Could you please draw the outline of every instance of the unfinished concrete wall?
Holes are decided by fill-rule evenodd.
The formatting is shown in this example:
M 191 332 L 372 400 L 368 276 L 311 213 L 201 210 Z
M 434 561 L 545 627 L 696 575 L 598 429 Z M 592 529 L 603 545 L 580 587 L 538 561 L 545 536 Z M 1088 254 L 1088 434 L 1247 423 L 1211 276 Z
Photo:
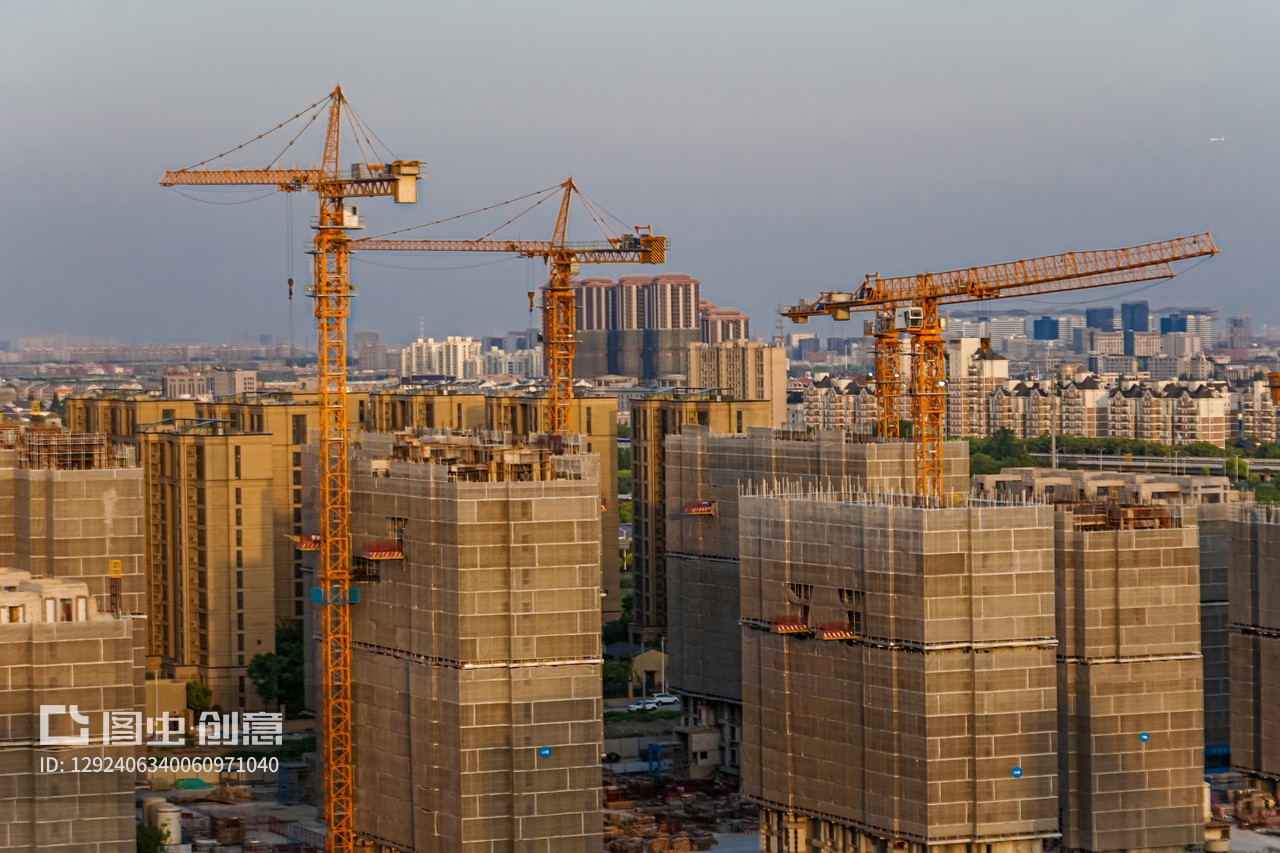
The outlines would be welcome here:
M 884 839 L 944 845 L 991 844 L 994 851 L 1036 850 L 1057 831 L 1056 694 L 1054 680 L 1052 517 L 1044 506 L 994 506 L 939 509 L 772 496 L 744 498 L 740 504 L 743 641 L 743 791 L 765 808 L 766 851 L 808 850 L 811 842 L 840 838 L 868 846 Z
M 665 439 L 665 464 L 667 522 L 668 678 L 673 689 L 687 698 L 685 727 L 691 730 L 710 727 L 720 730 L 721 769 L 736 773 L 740 762 L 741 653 L 739 567 L 739 491 L 745 483 L 785 481 L 791 484 L 853 486 L 889 494 L 911 488 L 914 477 L 910 445 L 857 443 L 849 435 L 829 430 L 801 436 L 753 427 L 744 435 L 713 434 L 705 427 L 686 425 L 682 434 Z M 949 441 L 943 445 L 947 492 L 964 491 L 967 481 L 967 443 Z
M 1231 527 L 1229 578 L 1230 621 L 1231 753 L 1235 768 L 1274 787 L 1280 780 L 1280 516 L 1275 510 L 1258 507 L 1242 511 Z
M 1059 724 L 1062 735 L 1060 767 L 1064 849 L 1085 851 L 1178 850 L 1203 840 L 1203 704 L 1199 614 L 1199 537 L 1192 508 L 1142 507 L 1140 524 L 1156 525 L 1151 529 L 1081 529 L 1098 523 L 1098 513 L 1059 511 L 1056 525 Z
M 1219 755 L 1230 748 L 1230 705 L 1231 701 L 1228 585 L 1229 541 L 1233 508 L 1226 504 L 1199 504 L 1196 511 L 1199 539 L 1201 651 L 1203 662 L 1204 730 L 1206 751 Z M 1214 768 L 1215 760 L 1206 755 L 1207 767 Z
M 103 745 L 102 712 L 138 712 L 143 679 L 142 658 L 135 653 L 134 618 L 98 614 L 91 600 L 82 614 L 74 603 L 68 615 L 60 602 L 90 597 L 86 583 L 33 578 L 25 572 L 0 570 L 0 606 L 5 612 L 0 627 L 0 782 L 0 851 L 64 851 L 68 853 L 132 853 L 136 848 L 134 816 L 134 772 L 90 772 L 88 767 L 142 756 L 141 746 L 125 744 Z M 73 746 L 40 745 L 40 709 L 42 705 L 75 706 L 87 720 L 82 724 L 63 712 L 49 716 L 49 736 L 77 736 L 81 725 L 88 725 L 87 743 Z M 45 598 L 52 600 L 54 618 L 46 622 L 43 604 Z
M 370 838 L 411 851 L 596 851 L 600 844 L 600 753 L 602 740 L 599 495 L 595 464 L 584 465 L 585 477 L 527 482 L 452 482 L 448 465 L 374 460 L 386 440 L 368 435 L 364 452 L 353 464 L 352 530 L 354 554 L 373 541 L 400 538 L 405 559 L 381 562 L 378 582 L 363 585 L 363 600 L 353 612 L 353 667 L 355 694 L 357 832 Z

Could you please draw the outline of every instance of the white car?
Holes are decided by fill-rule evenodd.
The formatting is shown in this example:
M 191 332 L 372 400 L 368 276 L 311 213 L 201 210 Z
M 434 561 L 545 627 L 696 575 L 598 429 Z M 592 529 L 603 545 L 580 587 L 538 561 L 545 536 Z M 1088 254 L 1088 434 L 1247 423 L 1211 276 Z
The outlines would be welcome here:
M 656 693 L 651 698 L 652 702 L 659 706 L 678 706 L 682 703 L 679 697 L 668 693 Z
M 656 702 L 646 699 L 640 699 L 631 703 L 626 709 L 632 712 L 656 710 L 658 706 Z

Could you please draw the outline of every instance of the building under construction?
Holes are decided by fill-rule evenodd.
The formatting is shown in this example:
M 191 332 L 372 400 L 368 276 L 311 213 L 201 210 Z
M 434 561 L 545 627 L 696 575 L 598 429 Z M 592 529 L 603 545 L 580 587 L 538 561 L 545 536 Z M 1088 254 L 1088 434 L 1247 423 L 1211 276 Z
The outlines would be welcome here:
M 135 778 L 133 772 L 76 772 L 73 763 L 138 755 L 137 745 L 103 745 L 102 712 L 135 713 L 143 708 L 144 583 L 143 578 L 143 479 L 134 454 L 99 435 L 67 433 L 55 428 L 0 427 L 0 686 L 0 778 L 6 781 L 0 800 L 0 850 L 52 850 L 121 853 L 136 848 L 132 808 Z M 78 707 L 79 721 L 65 713 L 50 713 L 46 730 L 49 736 L 78 738 L 83 726 L 87 738 L 72 749 L 41 742 L 41 706 Z M 62 761 L 58 771 L 40 761 Z
M 1058 776 L 1054 609 L 1053 514 L 1049 506 L 981 503 L 955 508 L 919 508 L 908 498 L 771 486 L 740 501 L 743 685 L 743 790 L 761 805 L 765 851 L 930 849 L 1031 853 L 1058 835 Z
M 1068 507 L 1083 503 L 1112 502 L 1129 505 L 1166 504 L 1176 507 L 1194 507 L 1199 555 L 1200 652 L 1203 658 L 1205 769 L 1211 773 L 1230 769 L 1230 715 L 1231 690 L 1229 674 L 1228 583 L 1229 540 L 1239 498 L 1225 476 L 1027 468 L 1010 468 L 996 474 L 973 477 L 975 495 L 1005 499 L 1034 499 Z
M 685 773 L 695 778 L 721 771 L 738 774 L 741 764 L 742 689 L 740 612 L 739 499 L 743 486 L 778 481 L 827 488 L 855 485 L 865 491 L 900 494 L 910 490 L 913 482 L 913 456 L 909 445 L 870 442 L 852 434 L 829 430 L 808 434 L 751 427 L 745 434 L 718 434 L 694 423 L 665 439 L 666 539 L 668 678 L 673 689 L 683 695 L 685 718 L 679 732 Z M 950 441 L 944 445 L 945 490 L 950 493 L 967 491 L 967 443 Z
M 352 550 L 361 600 L 353 606 L 353 655 L 357 833 L 391 851 L 597 851 L 600 845 L 601 654 L 598 459 L 573 447 L 574 438 L 551 437 L 540 444 L 514 444 L 504 436 L 367 434 L 352 459 Z
M 1241 512 L 1232 525 L 1230 573 L 1230 657 L 1232 762 L 1235 768 L 1273 796 L 1280 794 L 1280 582 L 1280 515 L 1274 508 L 1253 507 Z
M 1063 506 L 1056 514 L 1059 754 L 1063 849 L 1076 851 L 1138 850 L 1177 853 L 1205 842 L 1203 698 L 1200 629 L 1199 537 L 1195 525 L 1195 509 L 1157 504 L 1136 505 L 1107 501 Z
M 761 805 L 766 851 L 883 850 L 911 844 L 947 851 L 1039 851 L 1046 842 L 1074 851 L 1181 851 L 1204 841 L 1202 658 L 1200 654 L 1199 538 L 1194 508 L 1105 500 L 1052 505 L 1035 498 L 971 499 L 966 505 L 946 507 L 851 489 L 780 483 L 752 490 L 739 500 L 743 702 L 742 789 Z

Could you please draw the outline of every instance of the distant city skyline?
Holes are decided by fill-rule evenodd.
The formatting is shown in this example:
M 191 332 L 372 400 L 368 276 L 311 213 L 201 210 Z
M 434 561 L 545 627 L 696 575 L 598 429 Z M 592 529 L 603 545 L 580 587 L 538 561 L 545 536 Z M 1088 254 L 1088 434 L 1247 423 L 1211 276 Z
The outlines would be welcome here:
M 361 207 L 370 235 L 452 216 L 574 178 L 616 229 L 647 223 L 673 240 L 666 272 L 695 275 L 711 298 L 751 314 L 764 335 L 776 306 L 861 280 L 865 273 L 908 274 L 1083 249 L 1116 247 L 1210 230 L 1224 254 L 1156 288 L 1117 289 L 1115 299 L 1147 298 L 1155 304 L 1212 302 L 1226 316 L 1255 309 L 1254 326 L 1274 322 L 1274 183 L 1280 115 L 1271 81 L 1280 77 L 1272 36 L 1280 27 L 1280 5 L 1256 2 L 1219 6 L 1186 0 L 1098 4 L 921 3 L 650 3 L 642 15 L 566 0 L 536 4 L 374 4 L 372 19 L 394 22 L 404 49 L 388 51 L 383 38 L 344 38 L 342 63 L 319 60 L 351 7 L 331 2 L 184 4 L 164 9 L 129 0 L 108 6 L 83 2 L 14 5 L 0 34 L 5 112 L 5 300 L 0 340 L 33 333 L 108 334 L 118 340 L 215 340 L 263 334 L 300 341 L 313 337 L 306 248 L 315 199 L 241 189 L 165 191 L 156 185 L 164 169 L 189 166 L 256 137 L 341 84 L 376 149 L 427 163 L 416 207 L 370 198 Z M 427 334 L 490 333 L 528 325 L 526 293 L 543 282 L 546 269 L 532 261 L 402 255 L 356 257 L 352 328 L 378 328 L 389 341 L 410 339 L 424 317 Z M 215 163 L 237 167 L 319 160 L 320 140 L 308 133 L 292 148 L 279 133 Z M 489 228 L 463 220 L 432 228 L 425 236 L 476 237 Z M 502 229 L 511 237 L 547 237 L 547 221 Z M 361 158 L 349 139 L 341 162 Z M 595 236 L 588 222 L 570 237 Z

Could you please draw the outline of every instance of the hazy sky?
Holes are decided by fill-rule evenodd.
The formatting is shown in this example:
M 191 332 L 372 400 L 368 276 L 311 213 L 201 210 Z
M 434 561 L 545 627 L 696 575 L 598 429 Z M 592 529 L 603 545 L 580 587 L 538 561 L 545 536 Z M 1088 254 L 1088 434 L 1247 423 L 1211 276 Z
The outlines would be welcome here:
M 1228 315 L 1251 311 L 1256 325 L 1277 322 L 1280 215 L 1280 3 L 1272 2 L 753 2 L 568 2 L 75 2 L 5 3 L 0 36 L 0 165 L 4 178 L 0 338 L 56 333 L 109 335 L 119 340 L 217 340 L 270 334 L 312 341 L 307 243 L 314 196 L 235 191 L 179 193 L 156 186 L 164 169 L 190 165 L 254 137 L 341 85 L 358 115 L 395 156 L 426 161 L 418 206 L 366 199 L 367 235 L 450 216 L 574 178 L 589 198 L 627 224 L 650 223 L 673 241 L 667 269 L 701 278 L 706 299 L 750 312 L 756 335 L 771 335 L 777 305 L 852 284 L 870 271 L 893 276 L 1072 250 L 1120 246 L 1211 230 L 1223 254 L 1173 281 L 1140 293 L 1154 305 L 1213 305 Z M 353 262 L 354 328 L 377 328 L 391 344 L 408 340 L 423 321 L 428 335 L 481 334 L 525 326 L 526 290 L 545 276 L 537 262 L 468 255 L 381 254 Z M 232 167 L 262 166 L 280 152 L 279 133 L 223 162 Z M 322 139 L 312 132 L 283 158 L 306 166 L 318 160 Z M 486 227 L 463 220 L 428 230 L 423 236 L 477 238 Z M 501 232 L 506 236 L 545 239 L 550 221 L 531 218 Z M 610 267 L 589 270 L 611 276 L 662 268 Z M 291 306 L 285 295 L 291 260 L 299 294 Z M 808 328 L 843 335 L 856 329 L 825 322 Z

